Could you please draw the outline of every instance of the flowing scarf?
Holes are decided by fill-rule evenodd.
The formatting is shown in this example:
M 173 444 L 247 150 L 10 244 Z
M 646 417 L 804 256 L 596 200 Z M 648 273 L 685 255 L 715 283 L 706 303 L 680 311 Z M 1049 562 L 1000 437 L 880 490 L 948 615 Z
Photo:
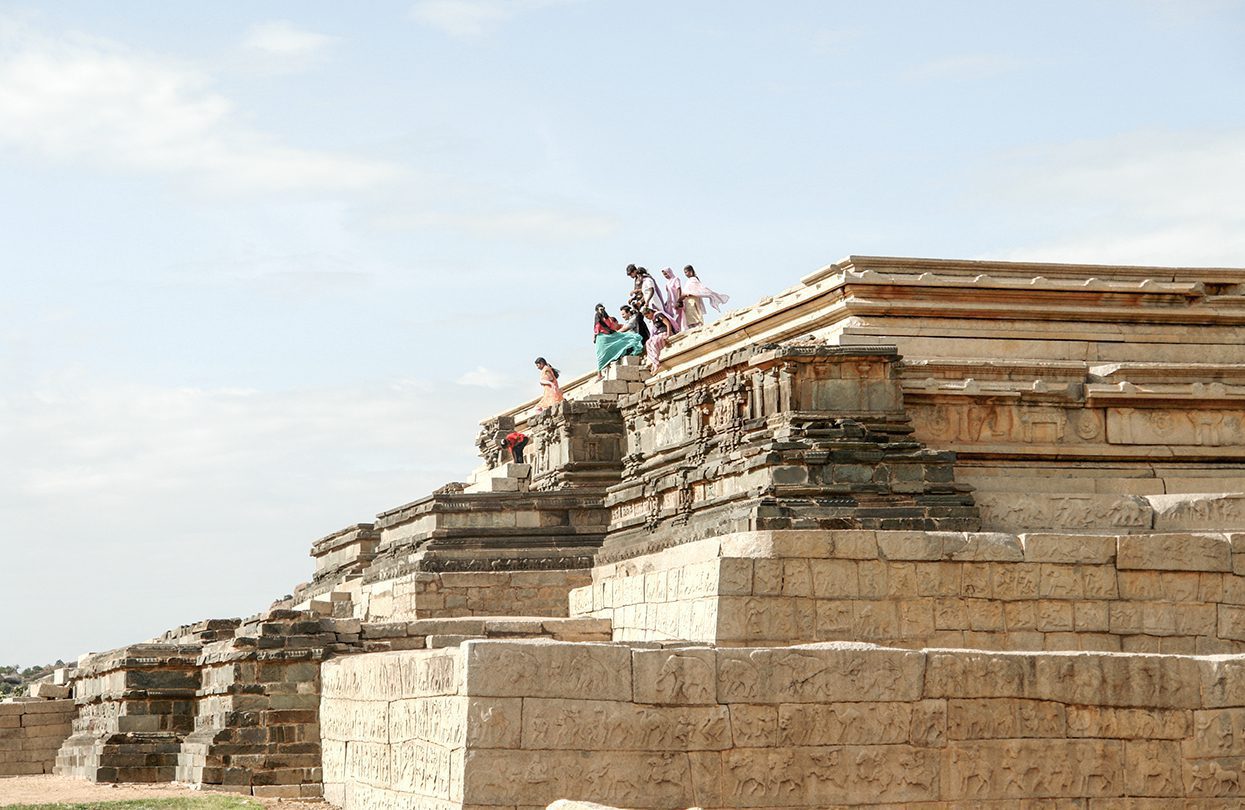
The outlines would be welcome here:
M 683 288 L 686 294 L 695 296 L 709 301 L 715 309 L 720 311 L 721 306 L 726 304 L 729 300 L 729 296 L 715 292 L 703 284 L 698 277 L 690 277 L 683 286 Z

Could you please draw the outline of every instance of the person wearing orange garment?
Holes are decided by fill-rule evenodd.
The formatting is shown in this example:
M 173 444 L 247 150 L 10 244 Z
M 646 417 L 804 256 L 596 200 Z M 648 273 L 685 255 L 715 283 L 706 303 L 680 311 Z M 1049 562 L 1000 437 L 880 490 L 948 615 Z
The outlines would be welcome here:
M 559 384 L 559 371 L 551 365 L 542 357 L 538 357 L 534 362 L 540 373 L 540 383 L 543 393 L 537 405 L 537 411 L 542 411 L 552 407 L 563 400 L 563 394 Z

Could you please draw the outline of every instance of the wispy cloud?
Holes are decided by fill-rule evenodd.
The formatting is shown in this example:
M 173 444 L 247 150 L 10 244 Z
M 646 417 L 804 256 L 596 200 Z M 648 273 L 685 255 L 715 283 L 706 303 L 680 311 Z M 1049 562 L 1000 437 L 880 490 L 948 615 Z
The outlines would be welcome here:
M 241 43 L 242 55 L 253 68 L 272 73 L 285 74 L 303 71 L 318 63 L 338 40 L 336 37 L 302 29 L 285 19 L 252 24 L 245 33 Z
M 455 380 L 458 385 L 485 388 L 497 390 L 511 387 L 515 384 L 512 379 L 506 375 L 483 366 L 478 366 L 473 370 L 462 375 Z
M 140 53 L 113 42 L 77 34 L 49 36 L 0 20 L 0 144 L 50 161 L 79 162 L 110 169 L 136 170 L 173 176 L 203 188 L 231 191 L 269 191 L 354 190 L 374 186 L 395 175 L 395 167 L 378 161 L 294 147 L 242 123 L 229 98 L 212 89 L 211 77 L 200 69 L 150 54 Z M 294 37 L 288 37 L 284 47 L 293 47 Z
M 50 565 L 46 543 L 18 543 L 5 548 L 4 575 L 35 593 L 87 591 L 97 579 L 120 581 L 133 576 L 138 559 L 146 572 L 182 570 L 190 557 L 200 577 L 150 576 L 140 588 L 110 596 L 106 612 L 48 612 L 37 625 L 6 627 L 5 648 L 9 652 L 37 650 L 63 658 L 135 641 L 178 623 L 210 616 L 246 615 L 262 609 L 312 572 L 306 548 L 318 536 L 422 496 L 449 480 L 459 480 L 478 463 L 472 443 L 479 417 L 499 409 L 496 392 L 419 379 L 278 391 L 220 387 L 170 387 L 103 380 L 63 371 L 5 391 L 0 398 L 0 457 L 25 461 L 0 465 L 0 511 L 9 537 L 45 537 L 54 514 L 57 557 L 75 560 L 72 566 Z
M 1245 265 L 1245 131 L 1221 133 L 1140 133 L 1122 137 L 1063 145 L 1024 155 L 1008 155 L 1008 167 L 994 177 L 989 193 L 994 203 L 1011 206 L 1016 213 L 1054 224 L 1057 236 L 1016 249 L 1014 258 L 1160 264 L 1210 264 Z
M 522 14 L 544 8 L 576 2 L 576 0 L 418 0 L 411 9 L 411 15 L 415 20 L 440 30 L 451 36 L 461 38 L 476 38 L 490 33 L 508 21 Z
M 902 77 L 908 80 L 919 82 L 953 80 L 977 80 L 989 78 L 1007 73 L 1025 66 L 1025 60 L 1003 54 L 976 53 L 953 55 L 925 62 L 912 67 L 903 72 Z
M 336 41 L 335 37 L 299 29 L 288 21 L 281 20 L 254 24 L 247 31 L 243 40 L 243 47 L 272 54 L 287 56 L 305 57 L 321 51 Z

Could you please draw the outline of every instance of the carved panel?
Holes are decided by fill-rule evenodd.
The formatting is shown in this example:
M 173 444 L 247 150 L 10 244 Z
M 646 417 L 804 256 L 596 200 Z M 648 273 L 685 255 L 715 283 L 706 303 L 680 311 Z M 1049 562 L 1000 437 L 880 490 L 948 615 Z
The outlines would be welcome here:
M 1188 410 L 1182 411 L 1155 409 L 1109 408 L 1107 412 L 1107 437 L 1111 444 L 1161 444 L 1185 446 L 1233 446 L 1245 444 L 1245 411 L 1211 410 Z

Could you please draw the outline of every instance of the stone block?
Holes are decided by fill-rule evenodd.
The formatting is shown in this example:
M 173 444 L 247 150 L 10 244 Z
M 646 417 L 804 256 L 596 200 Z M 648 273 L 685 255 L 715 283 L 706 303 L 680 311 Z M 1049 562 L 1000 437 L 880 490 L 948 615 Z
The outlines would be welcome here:
M 961 574 L 963 567 L 961 563 L 945 562 L 939 562 L 920 565 L 916 569 L 918 593 L 921 596 L 959 596 L 961 592 Z
M 777 705 L 777 718 L 778 746 L 817 746 L 855 744 L 864 745 L 907 743 L 911 738 L 912 704 L 900 702 L 878 703 L 794 703 Z
M 466 691 L 473 696 L 563 697 L 572 698 L 593 697 L 606 700 L 631 700 L 632 694 L 631 649 L 620 645 L 531 640 L 488 641 L 468 641 L 462 646 L 466 653 Z
M 929 650 L 927 654 L 924 696 L 928 698 L 1011 697 L 1026 697 L 1027 674 L 1033 660 L 1025 655 L 1001 653 Z
M 1067 732 L 1070 737 L 1137 739 L 1157 739 L 1180 740 L 1188 736 L 1192 725 L 1192 712 L 1188 710 L 1141 708 L 1119 708 L 1103 706 L 1067 706 Z
M 812 594 L 817 597 L 838 599 L 859 596 L 857 573 L 858 562 L 853 560 L 824 559 L 810 561 L 810 571 L 812 582 Z
M 1096 633 L 1109 631 L 1110 626 L 1109 619 L 1109 602 L 1103 601 L 1086 601 L 1073 603 L 1073 623 L 1075 632 L 1092 632 Z
M 1044 632 L 1069 632 L 1074 630 L 1074 611 L 1072 602 L 1063 600 L 1041 600 L 1036 603 L 1035 629 Z
M 915 700 L 920 697 L 925 655 L 918 652 L 881 648 L 863 644 L 831 642 L 784 648 L 723 648 L 718 650 L 717 701 L 725 703 L 778 703 L 879 700 Z
M 994 598 L 1005 600 L 1029 600 L 1038 598 L 1039 594 L 1041 568 L 1039 564 L 1017 563 L 991 564 L 992 594 Z
M 391 779 L 390 765 L 391 761 L 390 746 L 385 743 L 353 741 L 348 743 L 346 750 L 346 761 L 344 769 L 344 777 L 347 782 L 361 782 L 379 785 L 389 783 Z M 242 775 L 249 783 L 249 774 Z
M 647 650 L 640 649 L 632 651 L 633 689 L 635 701 L 640 703 L 682 705 L 717 704 L 717 654 L 712 648 L 686 648 Z
M 722 705 L 702 706 L 654 706 L 612 701 L 526 698 L 523 702 L 522 721 L 522 748 L 616 751 L 624 750 L 661 751 L 723 750 L 732 746 L 728 707 Z
M 1137 569 L 1179 571 L 1231 571 L 1231 551 L 1228 539 L 1222 534 L 1157 534 L 1121 535 L 1118 542 L 1117 565 L 1119 569 Z
M 722 752 L 719 781 L 721 795 L 737 803 L 744 796 L 748 807 L 787 808 L 796 803 L 809 807 L 841 807 L 867 803 L 911 807 L 911 803 L 938 798 L 939 758 L 937 750 L 902 745 L 885 745 L 759 749 L 736 749 Z
M 1174 657 L 1161 657 L 1091 653 L 1058 653 L 1034 656 L 1032 681 L 1029 697 L 1090 706 L 1142 707 L 1161 709 L 1184 709 L 1198 707 L 1201 703 L 1199 684 L 1200 676 L 1197 659 Z
M 723 558 L 718 561 L 718 580 L 717 593 L 725 595 L 747 595 L 753 593 L 754 562 L 748 559 L 734 558 Z M 755 564 L 760 565 L 769 561 L 758 560 Z
M 733 745 L 738 748 L 771 747 L 778 745 L 778 706 L 771 705 L 730 704 L 729 708 Z
M 393 623 L 369 623 L 361 624 L 359 633 L 363 639 L 385 639 L 399 637 L 405 637 L 407 633 L 407 622 L 395 622 Z
M 860 596 L 869 599 L 875 599 L 885 597 L 888 592 L 888 574 L 887 563 L 877 560 L 863 560 L 856 563 L 858 587 Z
M 1245 656 L 1219 656 L 1195 659 L 1200 672 L 1204 708 L 1234 707 L 1245 706 Z
M 1154 529 L 1162 531 L 1239 529 L 1245 523 L 1245 495 L 1237 493 L 1210 494 L 1202 493 L 1183 493 L 1179 494 L 1150 495 L 1146 497 L 1154 509 Z
M 981 532 L 960 533 L 956 532 L 939 533 L 943 541 L 943 558 L 955 561 L 982 561 L 1017 562 L 1024 559 L 1024 550 L 1020 539 L 1015 535 L 1003 533 Z
M 393 789 L 400 794 L 410 794 L 448 801 L 451 795 L 452 771 L 454 767 L 454 761 L 450 749 L 420 740 L 406 740 L 390 745 L 391 765 L 391 779 L 375 784 L 391 784 Z
M 952 743 L 948 745 L 941 785 L 942 797 L 954 803 L 992 799 L 1025 800 L 1066 797 L 1086 798 L 1100 796 L 1121 796 L 1124 792 L 1124 767 L 1123 744 L 1118 741 L 1036 739 L 1032 740 L 996 740 Z
M 1076 564 L 1107 564 L 1114 561 L 1117 548 L 1117 537 L 1114 535 L 1034 533 L 1021 536 L 1025 561 L 1037 563 Z
M 29 692 L 31 697 L 46 699 L 63 699 L 71 697 L 72 687 L 65 685 L 58 685 L 48 682 L 41 682 L 30 685 Z
M 573 617 L 587 616 L 599 607 L 594 601 L 595 586 L 585 586 L 570 590 L 568 597 L 569 603 L 569 614 Z
M 948 699 L 947 704 L 947 737 L 952 740 L 966 740 L 1059 737 L 1065 736 L 1065 710 L 1062 704 L 1052 702 L 1020 699 Z
M 1042 564 L 1040 567 L 1039 596 L 1045 599 L 1082 599 L 1085 595 L 1080 566 L 1070 565 Z
M 883 559 L 898 561 L 934 561 L 941 560 L 943 556 L 943 541 L 941 533 L 912 531 L 880 531 L 876 533 L 879 555 Z
M 1138 797 L 1176 797 L 1185 795 L 1182 774 L 1182 761 L 1180 744 L 1173 741 L 1130 741 L 1124 744 L 1124 779 L 1126 795 Z
M 879 558 L 879 547 L 876 532 L 865 530 L 842 530 L 833 532 L 833 549 L 835 557 L 845 559 L 873 560 Z
M 734 642 L 765 643 L 772 644 L 811 641 L 815 638 L 812 633 L 816 620 L 816 602 L 811 599 L 780 597 L 738 597 L 722 596 L 717 601 L 717 621 L 716 638 L 724 643 Z
M 639 802 L 648 807 L 688 807 L 695 804 L 688 754 L 669 752 L 526 750 L 479 749 L 466 752 L 463 782 L 463 801 L 468 804 L 512 806 L 546 806 L 559 797 L 571 796 L 615 806 L 633 807 Z

